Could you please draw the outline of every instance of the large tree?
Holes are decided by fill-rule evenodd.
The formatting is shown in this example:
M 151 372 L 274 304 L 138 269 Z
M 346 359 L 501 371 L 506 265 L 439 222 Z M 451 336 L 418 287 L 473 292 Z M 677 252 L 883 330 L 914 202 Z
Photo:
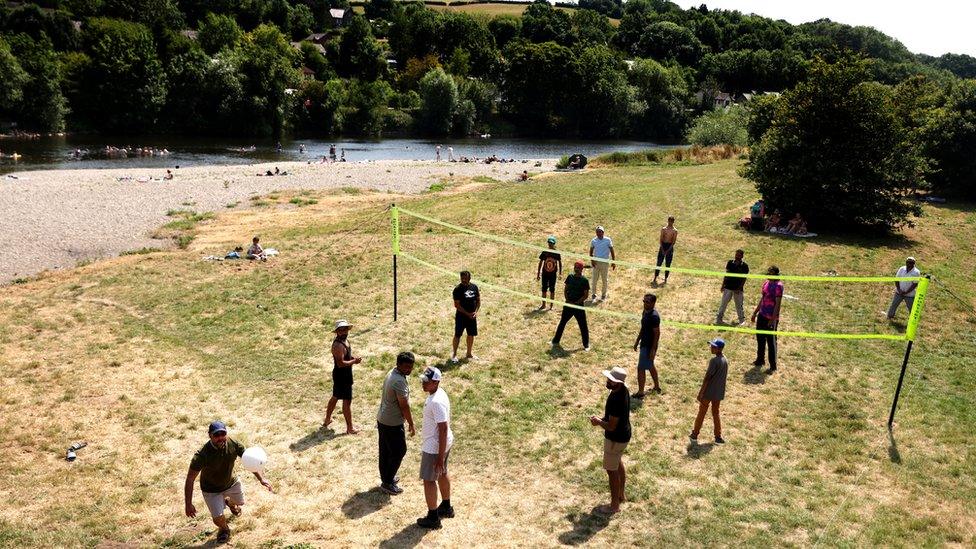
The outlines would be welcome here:
M 0 35 L 0 109 L 4 109 L 5 106 L 11 106 L 19 102 L 22 96 L 23 86 L 26 83 L 28 76 L 4 39 Z
M 864 60 L 844 58 L 832 64 L 818 59 L 811 66 L 808 79 L 786 94 L 778 105 L 772 124 L 752 150 L 743 174 L 752 180 L 769 205 L 792 212 L 800 212 L 811 220 L 815 227 L 831 228 L 842 231 L 866 228 L 890 230 L 912 222 L 910 217 L 921 212 L 912 195 L 924 177 L 924 164 L 892 105 L 892 89 L 869 81 Z
M 453 79 L 439 67 L 429 71 L 419 82 L 419 94 L 421 98 L 421 105 L 417 122 L 422 132 L 437 136 L 444 136 L 450 132 L 454 115 L 458 106 L 459 98 L 458 88 Z
M 23 33 L 10 38 L 11 49 L 29 78 L 23 84 L 21 99 L 13 104 L 16 112 L 16 118 L 22 127 L 48 132 L 57 132 L 64 130 L 67 105 L 60 86 L 61 80 L 58 61 L 51 42 L 45 36 L 40 40 L 35 40 Z
M 280 135 L 285 128 L 290 112 L 290 99 L 286 90 L 297 85 L 298 79 L 298 72 L 296 68 L 300 55 L 289 43 L 279 29 L 272 25 L 260 25 L 254 31 L 247 33 L 233 53 L 232 57 L 238 68 L 243 86 L 243 99 L 245 107 L 246 132 L 258 135 Z
M 976 199 L 976 80 L 960 80 L 947 92 L 944 105 L 934 112 L 923 132 L 926 154 L 933 162 L 934 172 L 930 178 L 934 189 L 939 192 L 964 197 L 971 200 Z

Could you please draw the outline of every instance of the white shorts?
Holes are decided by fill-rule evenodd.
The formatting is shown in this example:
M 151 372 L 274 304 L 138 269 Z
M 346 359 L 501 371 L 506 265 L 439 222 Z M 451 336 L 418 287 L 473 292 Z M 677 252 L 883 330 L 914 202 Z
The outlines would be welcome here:
M 216 518 L 222 516 L 226 506 L 225 497 L 229 499 L 235 505 L 244 505 L 244 494 L 242 485 L 240 481 L 236 480 L 232 486 L 221 492 L 202 492 L 203 498 L 211 514 L 212 518 Z

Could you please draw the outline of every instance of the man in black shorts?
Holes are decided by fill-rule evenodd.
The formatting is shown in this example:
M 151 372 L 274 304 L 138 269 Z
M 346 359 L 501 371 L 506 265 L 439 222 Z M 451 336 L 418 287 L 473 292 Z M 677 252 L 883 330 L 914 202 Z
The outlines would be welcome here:
M 537 281 L 541 279 L 542 285 L 541 291 L 543 300 L 538 310 L 544 310 L 546 307 L 546 294 L 548 290 L 550 300 L 554 300 L 554 293 L 557 277 L 561 276 L 562 267 L 560 254 L 554 251 L 556 242 L 555 236 L 549 236 L 547 240 L 548 246 L 550 251 L 544 251 L 540 253 L 537 269 Z M 553 309 L 553 304 L 549 302 L 549 309 Z
M 362 357 L 353 357 L 350 345 L 347 340 L 351 325 L 345 320 L 340 320 L 336 323 L 334 331 L 336 335 L 332 345 L 331 351 L 334 363 L 332 374 L 333 382 L 333 393 L 328 405 L 323 427 L 328 427 L 332 420 L 332 414 L 338 401 L 342 399 L 342 412 L 346 425 L 346 434 L 356 434 L 360 432 L 353 426 L 351 410 L 351 405 L 353 384 L 352 365 L 361 363 Z
M 450 360 L 454 365 L 458 362 L 457 353 L 462 333 L 467 332 L 466 342 L 467 346 L 466 359 L 476 359 L 472 352 L 474 337 L 478 335 L 477 320 L 477 313 L 480 308 L 481 301 L 478 287 L 470 282 L 472 274 L 466 270 L 460 272 L 460 283 L 453 291 L 453 301 L 456 312 L 455 319 L 455 330 L 452 345 L 452 356 Z

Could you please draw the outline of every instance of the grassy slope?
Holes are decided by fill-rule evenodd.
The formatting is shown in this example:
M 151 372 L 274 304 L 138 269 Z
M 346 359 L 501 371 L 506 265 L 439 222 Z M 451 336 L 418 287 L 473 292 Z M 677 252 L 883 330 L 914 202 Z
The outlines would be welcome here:
M 0 440 L 6 473 L 0 478 L 0 545 L 93 545 L 103 540 L 179 545 L 206 542 L 212 529 L 208 519 L 182 517 L 182 475 L 208 421 L 218 416 L 230 422 L 236 438 L 268 448 L 278 495 L 263 493 L 251 478 L 244 481 L 250 500 L 243 518 L 235 521 L 236 541 L 252 545 L 305 542 L 315 545 L 495 544 L 548 545 L 564 543 L 847 545 L 976 543 L 976 466 L 970 426 L 974 423 L 971 318 L 938 287 L 931 294 L 900 408 L 896 441 L 889 441 L 883 428 L 903 349 L 899 344 L 783 340 L 781 373 L 767 380 L 749 367 L 754 342 L 748 336 L 729 336 L 730 381 L 723 413 L 729 445 L 691 450 L 685 447 L 711 332 L 665 331 L 660 359 L 665 392 L 634 412 L 635 437 L 626 456 L 630 504 L 609 523 L 591 511 L 606 499 L 605 475 L 600 468 L 600 435 L 584 418 L 601 410 L 605 393 L 598 370 L 617 363 L 633 371 L 633 324 L 590 315 L 595 352 L 579 354 L 576 327 L 567 329 L 564 355 L 546 353 L 557 315 L 533 313 L 536 304 L 486 291 L 478 362 L 446 369 L 458 446 L 452 457 L 458 517 L 444 530 L 426 535 L 410 526 L 424 505 L 418 480 L 418 440 L 411 440 L 402 472 L 407 492 L 391 501 L 370 490 L 376 478 L 374 416 L 379 384 L 398 350 L 413 349 L 425 364 L 442 364 L 449 355 L 451 280 L 402 261 L 400 322 L 390 323 L 390 272 L 384 194 L 322 196 L 319 204 L 298 209 L 272 207 L 223 214 L 204 224 L 189 250 L 124 257 L 6 288 L 0 302 Z M 730 227 L 754 197 L 749 184 L 735 176 L 736 162 L 703 166 L 637 167 L 534 179 L 530 184 L 481 184 L 426 197 L 398 198 L 409 208 L 523 240 L 558 234 L 561 248 L 583 251 L 593 225 L 603 222 L 626 260 L 651 261 L 658 222 L 672 211 L 679 216 L 678 260 L 689 266 L 719 268 L 734 247 L 744 247 L 754 270 L 775 260 L 786 272 L 875 274 L 891 271 L 908 251 L 972 303 L 974 214 L 968 209 L 934 208 L 903 238 L 884 240 L 819 239 L 798 241 L 745 234 Z M 404 226 L 404 248 L 451 268 L 470 266 L 477 277 L 534 292 L 534 256 L 409 221 Z M 356 371 L 355 419 L 366 431 L 354 438 L 317 430 L 330 387 L 327 325 L 339 316 L 354 322 L 353 350 L 368 357 Z M 877 317 L 888 291 L 876 287 L 865 293 L 791 285 L 791 327 L 825 329 L 845 317 L 859 329 L 890 329 Z M 678 276 L 658 293 L 665 318 L 705 320 L 717 301 L 714 281 Z M 209 263 L 197 259 L 243 242 L 254 231 L 284 255 L 266 264 Z M 614 274 L 608 308 L 634 311 L 648 275 L 626 270 Z M 63 462 L 62 449 L 77 438 L 91 441 L 74 465 Z M 419 384 L 413 384 L 415 413 L 420 411 Z M 811 313 L 822 308 L 829 322 Z

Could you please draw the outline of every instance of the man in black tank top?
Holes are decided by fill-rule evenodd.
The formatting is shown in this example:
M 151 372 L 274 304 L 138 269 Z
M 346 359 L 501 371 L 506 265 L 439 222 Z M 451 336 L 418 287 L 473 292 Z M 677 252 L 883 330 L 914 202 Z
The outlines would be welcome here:
M 326 416 L 322 427 L 328 427 L 332 420 L 332 414 L 338 401 L 342 399 L 342 412 L 346 425 L 346 434 L 356 434 L 360 432 L 353 426 L 351 408 L 353 379 L 352 366 L 361 363 L 362 357 L 353 357 L 350 345 L 347 340 L 351 325 L 345 320 L 340 320 L 336 323 L 334 331 L 336 335 L 331 349 L 334 365 L 332 372 L 333 384 L 332 396 L 328 403 Z

